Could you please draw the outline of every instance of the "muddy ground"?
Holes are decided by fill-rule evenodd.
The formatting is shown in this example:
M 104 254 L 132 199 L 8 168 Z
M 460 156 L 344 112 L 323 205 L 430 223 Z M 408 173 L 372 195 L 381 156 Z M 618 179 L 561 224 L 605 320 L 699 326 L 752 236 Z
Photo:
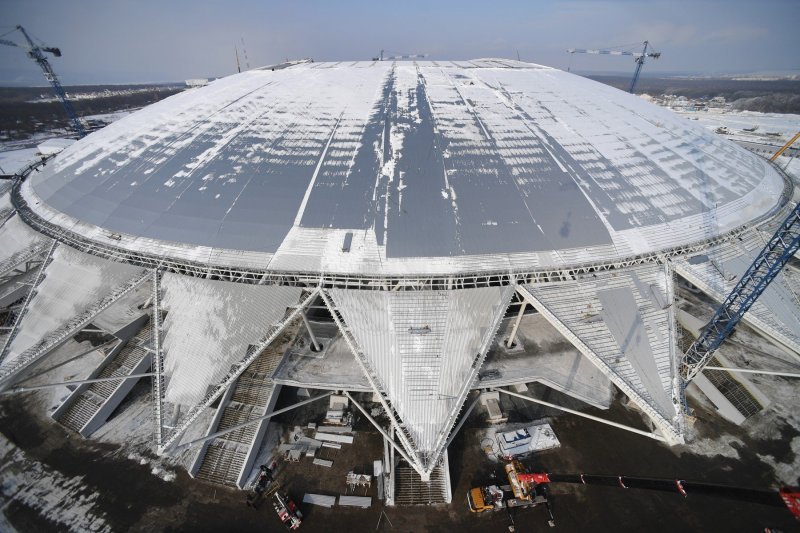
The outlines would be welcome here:
M 79 438 L 32 409 L 30 396 L 20 395 L 0 401 L 0 432 L 30 460 L 68 477 L 83 476 L 80 486 L 99 495 L 92 509 L 112 531 L 279 531 L 283 528 L 267 502 L 258 509 L 247 508 L 242 491 L 215 487 L 192 479 L 179 468 L 172 482 L 153 474 L 151 465 L 126 457 L 116 446 Z M 792 436 L 767 444 L 742 436 L 744 446 L 738 446 L 739 458 L 699 456 L 668 448 L 659 442 L 597 423 L 566 416 L 521 400 L 504 397 L 503 407 L 510 415 L 510 422 L 549 418 L 563 447 L 537 455 L 528 462 L 532 468 L 550 471 L 673 477 L 766 488 L 775 485 L 772 471 L 755 453 L 784 457 L 793 453 L 788 444 Z M 676 494 L 591 486 L 552 485 L 556 531 L 763 531 L 763 527 L 776 527 L 784 531 L 799 531 L 798 524 L 785 509 L 693 495 L 685 499 Z M 449 506 L 385 508 L 386 518 L 378 522 L 383 505 L 374 497 L 372 508 L 366 510 L 301 506 L 306 517 L 302 531 L 507 531 L 512 519 L 518 531 L 549 530 L 544 508 L 519 511 L 512 518 L 501 512 L 476 516 L 468 512 L 464 498 L 469 487 L 490 482 L 493 474 L 500 476 L 500 464 L 490 461 L 478 445 L 485 426 L 481 409 L 476 409 L 449 450 L 454 503 Z M 303 493 L 344 494 L 344 473 L 351 469 L 366 471 L 382 453 L 381 437 L 362 419 L 357 422 L 355 442 L 331 453 L 334 469 L 312 466 L 310 460 L 281 464 L 279 478 L 295 501 L 301 501 Z M 3 494 L 4 513 L 8 524 L 19 532 L 64 531 L 70 527 L 56 523 L 33 506 L 21 503 L 10 494 Z M 707 436 L 737 430 L 702 410 L 695 428 Z M 640 414 L 616 402 L 609 412 L 592 412 L 643 428 Z M 279 420 L 285 429 L 320 414 L 310 408 Z M 573 402 L 558 392 L 538 388 L 531 393 L 565 404 Z M 293 391 L 287 388 L 282 402 L 294 402 Z

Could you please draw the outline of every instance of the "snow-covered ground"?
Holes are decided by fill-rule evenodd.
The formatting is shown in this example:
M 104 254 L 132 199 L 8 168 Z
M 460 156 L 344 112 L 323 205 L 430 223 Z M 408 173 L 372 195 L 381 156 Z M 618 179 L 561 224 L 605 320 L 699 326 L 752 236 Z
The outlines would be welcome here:
M 31 458 L 0 434 L 0 502 L 4 508 L 12 502 L 17 502 L 27 507 L 37 510 L 40 516 L 58 525 L 62 529 L 72 531 L 106 532 L 111 530 L 103 513 L 98 509 L 97 502 L 103 497 L 100 493 L 88 489 L 83 482 L 83 476 L 67 476 Z M 14 531 L 1 515 L 0 528 L 4 531 Z
M 108 123 L 112 123 L 142 108 L 134 108 L 132 109 L 122 110 L 109 113 L 90 115 L 82 117 L 85 120 L 91 120 L 100 121 Z
M 741 458 L 740 450 L 751 444 L 745 441 L 768 442 L 782 441 L 789 434 L 791 453 L 780 459 L 767 453 L 758 453 L 758 458 L 773 468 L 776 478 L 783 483 L 791 485 L 796 484 L 800 475 L 800 401 L 797 396 L 799 380 L 794 378 L 755 374 L 748 374 L 746 378 L 772 401 L 764 410 L 750 417 L 736 430 L 709 435 L 705 425 L 713 421 L 698 420 L 688 431 L 687 444 L 676 448 L 677 453 L 689 453 L 711 457 L 718 455 L 731 458 Z M 740 325 L 731 337 L 719 350 L 734 368 L 747 368 L 789 372 L 800 372 L 800 366 L 793 357 L 744 325 Z M 678 306 L 705 320 L 709 320 L 714 310 L 708 299 L 696 297 L 681 290 L 682 296 Z M 716 409 L 707 398 L 691 385 L 688 390 L 690 406 L 701 407 L 712 414 Z
M 30 163 L 38 159 L 37 152 L 38 152 L 37 148 L 26 148 L 22 149 L 12 150 L 0 152 L 0 173 L 8 174 L 12 174 L 22 169 Z
M 779 133 L 785 138 L 784 143 L 800 130 L 800 115 L 793 114 L 765 113 L 749 111 L 734 111 L 719 109 L 710 109 L 706 111 L 694 111 L 674 110 L 677 114 L 698 122 L 713 130 L 719 127 L 726 127 L 730 130 L 752 135 L 753 140 L 764 136 L 768 133 Z M 743 132 L 744 128 L 749 128 L 758 127 L 754 132 Z

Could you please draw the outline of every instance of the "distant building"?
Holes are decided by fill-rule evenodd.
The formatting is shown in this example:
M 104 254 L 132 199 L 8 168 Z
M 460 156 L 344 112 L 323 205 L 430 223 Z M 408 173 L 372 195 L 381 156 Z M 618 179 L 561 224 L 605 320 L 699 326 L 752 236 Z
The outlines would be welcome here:
M 202 87 L 208 84 L 209 82 L 210 81 L 206 78 L 200 78 L 198 79 L 189 79 L 185 81 L 187 87 L 191 88 Z

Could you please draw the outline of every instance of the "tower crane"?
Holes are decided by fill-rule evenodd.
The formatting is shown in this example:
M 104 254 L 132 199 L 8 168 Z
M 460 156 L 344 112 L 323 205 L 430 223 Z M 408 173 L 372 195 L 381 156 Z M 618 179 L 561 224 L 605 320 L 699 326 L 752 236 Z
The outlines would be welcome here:
M 658 59 L 662 53 L 652 51 L 648 52 L 649 41 L 643 41 L 643 49 L 641 53 L 637 53 L 629 51 L 615 50 L 589 49 L 570 49 L 566 50 L 571 54 L 580 53 L 599 55 L 633 56 L 636 63 L 636 68 L 628 92 L 632 94 L 634 93 L 642 68 L 645 62 L 646 58 Z
M 24 28 L 18 24 L 14 30 L 21 32 L 28 45 L 22 45 L 6 39 L 0 39 L 0 44 L 9 46 L 22 48 L 26 50 L 29 57 L 36 61 L 44 73 L 44 76 L 51 85 L 54 91 L 61 102 L 70 120 L 72 126 L 79 138 L 83 138 L 87 134 L 73 107 L 67 98 L 67 96 L 55 72 L 46 57 L 44 52 L 52 53 L 54 57 L 59 57 L 62 55 L 59 48 L 42 46 L 36 45 Z
M 729 335 L 756 300 L 765 290 L 795 253 L 800 249 L 800 204 L 798 204 L 779 227 L 715 313 L 710 322 L 704 327 L 699 336 L 683 356 L 680 373 L 686 383 L 692 380 L 707 364 L 716 350 Z

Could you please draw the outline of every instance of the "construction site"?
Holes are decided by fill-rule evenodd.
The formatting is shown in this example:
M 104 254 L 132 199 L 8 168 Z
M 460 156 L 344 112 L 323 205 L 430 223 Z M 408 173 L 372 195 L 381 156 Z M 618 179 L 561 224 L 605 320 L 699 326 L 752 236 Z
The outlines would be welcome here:
M 47 59 L 61 50 L 34 42 L 20 25 L 20 41 L 0 41 L 23 49 L 43 70 L 73 125 L 75 138 L 42 142 L 33 158 L 0 180 L 0 479 L 4 530 L 298 530 L 319 531 L 608 529 L 796 529 L 800 515 L 800 416 L 796 396 L 800 365 L 800 230 L 797 179 L 789 170 L 800 133 L 769 143 L 729 138 L 633 94 L 644 62 L 661 56 L 645 41 L 640 52 L 569 49 L 573 53 L 632 55 L 636 66 L 628 93 L 546 65 L 496 58 L 454 61 L 385 57 L 349 62 L 288 61 L 200 83 L 91 132 L 76 114 Z

